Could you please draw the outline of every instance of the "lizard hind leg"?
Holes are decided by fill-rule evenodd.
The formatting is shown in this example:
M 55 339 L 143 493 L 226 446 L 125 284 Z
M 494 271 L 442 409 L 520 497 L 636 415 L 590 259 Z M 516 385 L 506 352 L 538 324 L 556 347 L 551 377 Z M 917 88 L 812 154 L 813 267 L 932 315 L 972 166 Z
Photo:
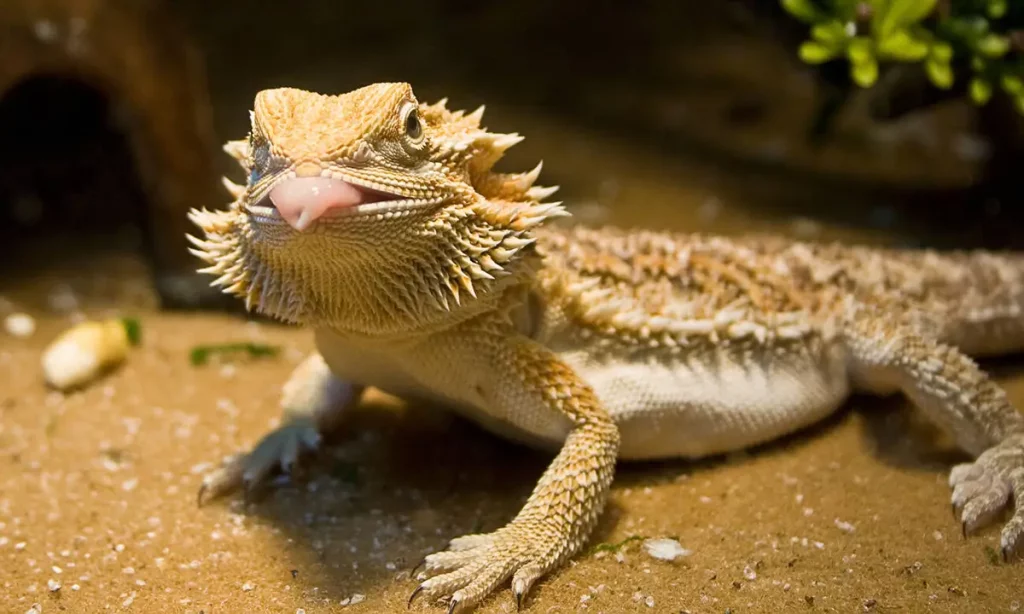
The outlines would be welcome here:
M 323 434 L 335 430 L 345 410 L 359 401 L 363 388 L 337 379 L 319 353 L 314 352 L 295 368 L 281 392 L 282 424 L 264 436 L 251 451 L 231 457 L 221 466 L 205 476 L 198 494 L 198 503 L 224 495 L 241 487 L 248 493 L 276 471 L 290 474 L 298 468 L 303 459 L 319 449 Z
M 863 388 L 877 390 L 893 387 L 901 391 L 932 420 L 953 436 L 961 448 L 975 457 L 975 461 L 954 466 L 949 476 L 953 509 L 960 520 L 964 536 L 992 521 L 1009 506 L 1012 515 L 1001 531 L 1001 544 L 1004 560 L 1024 546 L 1024 416 L 1010 402 L 1004 390 L 960 350 L 922 334 L 912 326 L 899 323 L 899 318 L 861 312 L 846 326 L 845 337 L 854 380 Z

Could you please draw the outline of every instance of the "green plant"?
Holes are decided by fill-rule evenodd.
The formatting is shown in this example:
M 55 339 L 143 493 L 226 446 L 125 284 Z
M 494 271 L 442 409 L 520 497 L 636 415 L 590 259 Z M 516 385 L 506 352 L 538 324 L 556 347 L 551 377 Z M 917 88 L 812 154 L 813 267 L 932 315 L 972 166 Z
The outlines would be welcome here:
M 806 63 L 815 64 L 848 60 L 851 79 L 860 87 L 869 88 L 877 82 L 881 66 L 890 63 L 922 63 L 930 82 L 942 90 L 949 90 L 960 84 L 974 102 L 979 105 L 987 103 L 996 91 L 1003 91 L 1024 115 L 1024 1 L 1014 0 L 780 0 L 784 10 L 810 26 L 810 38 L 799 47 L 799 55 Z

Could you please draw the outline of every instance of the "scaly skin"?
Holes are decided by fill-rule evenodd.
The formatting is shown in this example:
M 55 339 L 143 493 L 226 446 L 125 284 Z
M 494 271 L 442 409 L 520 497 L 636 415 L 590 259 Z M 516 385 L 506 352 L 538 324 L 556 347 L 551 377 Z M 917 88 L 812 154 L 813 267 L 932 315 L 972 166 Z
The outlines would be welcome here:
M 966 534 L 1012 503 L 1012 513 L 1001 534 L 1006 559 L 1024 543 L 1024 417 L 970 357 L 1024 348 L 1024 256 L 976 252 L 943 254 L 793 242 L 772 237 L 727 238 L 612 229 L 566 228 L 544 222 L 567 214 L 557 203 L 542 203 L 555 189 L 533 186 L 541 167 L 520 175 L 494 173 L 492 166 L 519 136 L 486 132 L 480 125 L 482 109 L 469 115 L 417 102 L 408 84 L 376 84 L 336 97 L 289 89 L 267 90 L 257 94 L 250 138 L 225 146 L 250 176 L 245 187 L 226 182 L 236 199 L 225 212 L 192 211 L 205 237 L 191 239 L 224 290 L 243 299 L 251 309 L 314 329 L 318 350 L 297 369 L 283 390 L 284 425 L 206 478 L 200 497 L 253 486 L 274 470 L 288 471 L 342 420 L 367 385 L 412 399 L 440 400 L 498 434 L 558 452 L 521 511 L 508 525 L 490 534 L 460 537 L 424 561 L 427 575 L 412 596 L 447 597 L 450 611 L 473 607 L 509 579 L 518 604 L 536 580 L 559 566 L 585 543 L 605 504 L 617 459 L 697 457 L 751 446 L 807 426 L 837 409 L 853 390 L 905 394 L 976 459 L 951 470 L 952 501 Z

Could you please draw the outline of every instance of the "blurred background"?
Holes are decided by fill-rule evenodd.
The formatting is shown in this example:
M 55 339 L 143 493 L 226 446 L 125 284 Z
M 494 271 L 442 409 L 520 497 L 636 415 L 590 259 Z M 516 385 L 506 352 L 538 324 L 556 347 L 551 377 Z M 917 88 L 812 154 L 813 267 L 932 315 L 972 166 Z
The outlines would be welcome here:
M 195 263 L 185 251 L 186 209 L 192 206 L 221 207 L 227 200 L 217 178 L 238 173 L 218 148 L 223 141 L 246 135 L 252 98 L 259 89 L 286 85 L 337 94 L 374 81 L 409 80 L 422 101 L 448 96 L 455 108 L 488 104 L 486 125 L 527 136 L 505 165 L 514 169 L 544 158 L 546 182 L 559 185 L 578 222 L 652 226 L 683 231 L 765 231 L 948 247 L 1019 247 L 1023 114 L 996 81 L 984 106 L 971 102 L 971 44 L 956 46 L 954 84 L 944 89 L 932 83 L 928 61 L 885 61 L 870 88 L 857 85 L 843 48 L 830 63 L 801 57 L 800 46 L 838 20 L 849 37 L 872 40 L 874 2 L 733 0 L 718 2 L 547 2 L 485 3 L 460 0 L 368 3 L 174 2 L 111 0 L 12 0 L 0 8 L 0 212 L 4 251 L 29 267 L 75 259 L 68 250 L 125 247 L 153 269 L 156 290 L 167 306 L 216 301 L 190 273 Z M 1000 2 L 923 2 L 904 0 L 905 5 L 926 7 L 897 26 L 928 41 L 955 39 L 941 28 L 983 18 Z M 1007 43 L 1006 66 L 1020 67 L 1020 15 L 1005 14 L 981 34 L 998 31 Z

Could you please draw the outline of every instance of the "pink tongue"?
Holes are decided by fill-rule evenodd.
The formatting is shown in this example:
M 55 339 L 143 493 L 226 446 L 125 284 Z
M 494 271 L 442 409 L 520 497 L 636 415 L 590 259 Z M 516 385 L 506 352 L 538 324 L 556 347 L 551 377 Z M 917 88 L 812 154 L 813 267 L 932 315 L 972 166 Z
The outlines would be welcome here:
M 305 230 L 329 209 L 355 206 L 364 202 L 364 194 L 352 185 L 343 181 L 322 177 L 302 177 L 285 180 L 271 190 L 269 197 L 282 217 L 294 228 L 299 231 Z

